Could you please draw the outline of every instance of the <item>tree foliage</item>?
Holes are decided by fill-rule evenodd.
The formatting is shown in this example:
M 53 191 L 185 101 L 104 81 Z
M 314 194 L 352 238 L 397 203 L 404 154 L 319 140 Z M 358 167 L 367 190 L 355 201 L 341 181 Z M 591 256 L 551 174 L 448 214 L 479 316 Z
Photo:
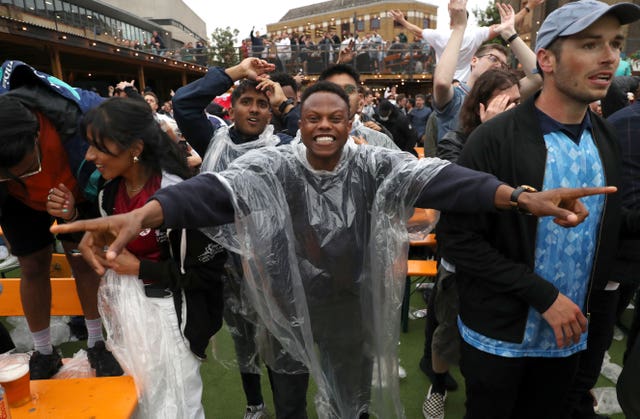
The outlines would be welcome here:
M 211 65 L 226 68 L 234 65 L 240 62 L 238 50 L 235 46 L 239 32 L 236 28 L 232 30 L 228 25 L 226 28 L 215 28 L 211 35 L 210 60 Z
M 500 23 L 500 15 L 494 0 L 491 0 L 487 5 L 484 10 L 477 8 L 474 9 L 473 12 L 478 22 L 478 26 L 489 26 Z
M 478 26 L 484 27 L 488 27 L 495 24 L 500 24 L 501 21 L 499 12 L 495 4 L 495 0 L 491 0 L 483 10 L 479 8 L 475 8 L 473 11 L 478 23 Z M 502 44 L 500 37 L 497 37 L 488 42 L 495 43 Z

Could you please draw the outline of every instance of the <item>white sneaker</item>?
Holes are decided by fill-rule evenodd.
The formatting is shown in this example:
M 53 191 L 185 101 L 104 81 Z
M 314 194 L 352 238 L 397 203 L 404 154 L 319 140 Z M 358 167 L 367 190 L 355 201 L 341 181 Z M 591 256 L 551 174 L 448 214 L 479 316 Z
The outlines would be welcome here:
M 13 255 L 9 255 L 8 257 L 0 262 L 0 270 L 5 271 L 20 267 L 19 266 L 19 262 L 17 257 Z
M 247 405 L 245 413 L 243 419 L 270 419 L 271 416 L 269 414 L 264 403 L 260 405 Z
M 406 378 L 407 374 L 406 370 L 401 366 L 399 364 L 398 369 L 398 375 L 400 379 L 402 379 Z
M 10 255 L 10 253 L 7 247 L 3 245 L 0 245 L 0 260 L 2 260 L 8 258 Z
M 445 407 L 445 403 L 447 395 L 446 389 L 444 395 L 439 393 L 432 392 L 432 387 L 431 385 L 423 403 L 422 411 L 425 419 L 444 419 Z
M 624 331 L 619 327 L 616 325 L 614 328 L 613 339 L 617 341 L 621 341 L 624 339 L 625 335 Z

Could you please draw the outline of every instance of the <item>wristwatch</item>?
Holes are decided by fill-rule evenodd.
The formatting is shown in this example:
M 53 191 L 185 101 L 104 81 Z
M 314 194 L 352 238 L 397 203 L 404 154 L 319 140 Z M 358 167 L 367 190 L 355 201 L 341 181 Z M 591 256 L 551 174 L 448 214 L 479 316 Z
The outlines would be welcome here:
M 293 105 L 294 103 L 294 101 L 292 99 L 288 98 L 279 105 L 278 110 L 280 114 L 284 114 L 284 112 L 287 106 L 289 105 Z
M 529 215 L 531 214 L 528 211 L 520 207 L 518 203 L 518 199 L 520 195 L 524 192 L 530 192 L 528 193 L 539 192 L 534 187 L 527 185 L 521 185 L 515 188 L 510 197 L 510 204 L 512 209 L 521 213 Z

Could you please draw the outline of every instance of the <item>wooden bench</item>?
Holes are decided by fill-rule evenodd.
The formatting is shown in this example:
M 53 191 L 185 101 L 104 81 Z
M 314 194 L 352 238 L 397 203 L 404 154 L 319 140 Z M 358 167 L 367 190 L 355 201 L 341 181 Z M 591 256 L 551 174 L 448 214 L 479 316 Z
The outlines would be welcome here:
M 438 261 L 427 258 L 435 256 L 436 244 L 436 234 L 430 233 L 418 240 L 411 240 L 408 245 L 415 248 L 420 247 L 428 251 L 424 255 L 425 259 L 411 259 L 407 260 L 407 278 L 405 282 L 404 293 L 400 315 L 400 324 L 404 333 L 409 332 L 409 304 L 412 292 L 410 287 L 413 283 L 412 278 L 417 278 L 417 284 L 421 284 L 426 281 L 433 281 L 438 273 Z M 430 209 L 416 208 L 413 214 L 407 224 L 407 228 L 414 226 L 425 226 L 434 224 L 437 220 L 435 211 Z
M 407 274 L 405 283 L 405 287 L 401 311 L 401 326 L 404 333 L 408 332 L 408 319 L 410 303 L 411 289 L 412 282 L 411 278 L 414 277 L 422 278 L 421 283 L 426 279 L 436 279 L 438 265 L 436 260 L 408 260 Z
M 134 379 L 128 375 L 119 377 L 106 377 L 66 379 L 35 380 L 31 382 L 32 401 L 20 407 L 10 409 L 12 419 L 49 418 L 79 419 L 84 418 L 110 419 L 119 418 L 130 418 L 134 413 L 137 403 L 137 397 Z
M 51 315 L 57 316 L 70 315 L 83 315 L 83 311 L 76 291 L 75 280 L 72 276 L 67 278 L 51 278 L 52 297 L 51 302 Z M 0 283 L 2 287 L 0 294 L 0 316 L 19 316 L 24 315 L 23 309 L 20 297 L 20 278 L 0 278 Z
M 10 408 L 12 419 L 29 418 L 103 418 L 108 419 L 129 418 L 133 415 L 137 405 L 137 392 L 133 378 L 128 375 L 118 377 L 101 377 L 70 379 L 35 380 L 31 382 L 32 401 L 18 408 Z M 51 278 L 52 299 L 51 304 L 51 315 L 82 315 L 83 311 L 76 290 L 74 277 Z M 24 315 L 20 297 L 20 278 L 0 278 L 2 289 L 0 293 L 0 316 Z
M 61 253 L 52 253 L 52 258 L 50 266 L 50 278 L 68 278 L 73 276 L 71 268 L 65 255 Z

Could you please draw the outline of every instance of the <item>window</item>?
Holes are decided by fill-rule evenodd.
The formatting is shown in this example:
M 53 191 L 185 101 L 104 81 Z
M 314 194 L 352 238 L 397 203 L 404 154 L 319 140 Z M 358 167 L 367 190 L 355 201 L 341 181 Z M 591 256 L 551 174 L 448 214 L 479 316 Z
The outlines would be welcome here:
M 356 21 L 356 31 L 361 32 L 362 32 L 366 29 L 365 28 L 364 20 L 361 18 Z
M 46 9 L 45 5 L 44 0 L 36 0 L 35 3 L 35 10 L 36 14 L 43 16 L 46 16 Z
M 424 17 L 423 19 L 423 23 L 422 27 L 426 29 L 429 28 L 431 28 L 431 21 L 429 17 Z
M 380 17 L 374 17 L 374 18 L 370 20 L 370 30 L 379 30 L 380 28 Z
M 55 19 L 55 14 L 54 12 L 55 8 L 54 4 L 52 0 L 47 0 L 45 1 L 46 15 L 48 16 L 52 19 Z

